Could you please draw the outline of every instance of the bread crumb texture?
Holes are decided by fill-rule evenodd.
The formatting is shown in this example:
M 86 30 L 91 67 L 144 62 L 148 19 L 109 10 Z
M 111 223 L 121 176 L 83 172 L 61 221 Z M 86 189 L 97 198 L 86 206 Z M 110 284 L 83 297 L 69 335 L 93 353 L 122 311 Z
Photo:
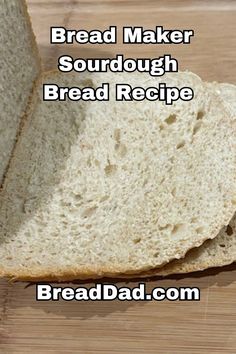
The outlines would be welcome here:
M 124 75 L 107 73 L 103 74 L 66 75 L 50 74 L 44 76 L 35 93 L 36 103 L 27 120 L 13 157 L 3 189 L 3 198 L 0 209 L 0 264 L 1 274 L 16 277 L 30 276 L 37 278 L 43 275 L 59 278 L 66 273 L 70 279 L 84 277 L 86 272 L 90 276 L 135 272 L 161 266 L 173 259 L 180 259 L 189 249 L 201 245 L 206 239 L 214 238 L 223 226 L 227 225 L 235 210 L 236 195 L 235 127 L 217 94 L 206 87 L 196 75 L 189 73 L 170 74 L 158 79 L 139 73 Z M 161 102 L 116 102 L 114 96 L 115 84 L 125 82 L 133 86 L 153 87 L 163 80 L 170 86 L 189 86 L 194 88 L 194 97 L 192 101 L 186 102 L 180 100 L 169 106 Z M 86 86 L 88 80 L 95 88 L 105 82 L 110 82 L 110 102 L 42 102 L 42 83 L 56 83 L 60 86 Z
M 158 275 L 165 275 L 203 270 L 210 267 L 224 266 L 236 261 L 236 214 L 235 214 L 229 224 L 222 229 L 214 240 L 208 240 L 201 246 L 189 251 L 183 259 L 174 261 L 161 268 L 151 270 L 138 275 L 140 277 L 148 277 Z M 236 119 L 236 86 L 231 84 L 215 84 L 217 83 L 212 84 L 208 83 L 206 88 L 213 91 L 218 94 L 228 112 L 228 118 L 234 123 Z M 127 275 L 121 275 L 119 276 L 127 278 Z M 235 201 L 232 202 L 235 206 Z

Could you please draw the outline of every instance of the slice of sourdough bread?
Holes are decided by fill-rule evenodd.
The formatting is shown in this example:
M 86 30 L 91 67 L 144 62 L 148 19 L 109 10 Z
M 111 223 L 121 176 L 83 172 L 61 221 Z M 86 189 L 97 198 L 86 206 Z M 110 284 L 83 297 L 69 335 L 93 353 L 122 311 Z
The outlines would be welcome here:
M 135 276 L 139 277 L 148 277 L 160 275 L 168 275 L 172 274 L 192 272 L 207 269 L 205 268 L 222 266 L 230 264 L 236 261 L 236 213 L 227 227 L 226 225 L 213 240 L 207 240 L 203 245 L 188 252 L 184 259 L 180 260 L 174 261 L 159 269 L 154 269 Z M 226 108 L 229 112 L 229 116 L 232 121 L 236 121 L 236 86 L 231 84 L 207 84 L 209 90 L 213 89 L 223 101 Z M 129 277 L 125 273 L 124 275 L 119 276 L 125 278 Z
M 219 98 L 214 92 L 210 92 L 198 77 L 190 73 L 169 74 L 159 79 L 137 73 L 125 75 L 108 74 L 63 74 L 46 74 L 38 85 L 33 98 L 33 102 L 13 156 L 3 188 L 3 200 L 0 210 L 1 233 L 0 238 L 0 275 L 21 279 L 49 279 L 64 280 L 95 277 L 125 273 L 135 273 L 161 266 L 173 259 L 183 257 L 188 250 L 202 244 L 206 239 L 214 238 L 223 226 L 228 224 L 235 210 L 236 190 L 236 133 L 235 128 Z M 114 97 L 115 83 L 128 83 L 132 86 L 154 86 L 163 81 L 169 86 L 189 86 L 194 88 L 194 100 L 187 102 L 177 101 L 170 107 L 159 101 L 117 102 Z M 103 82 L 110 82 L 110 101 L 104 102 L 43 102 L 42 97 L 42 82 L 47 83 L 55 82 L 60 86 L 99 86 Z
M 24 1 L 14 0 L 1 0 L 0 5 L 0 24 L 1 28 L 0 35 L 0 95 L 1 97 L 0 104 L 0 186 L 8 164 L 12 150 L 14 146 L 21 119 L 25 111 L 29 97 L 33 87 L 33 82 L 38 75 L 40 70 L 40 62 L 36 45 L 25 3 Z

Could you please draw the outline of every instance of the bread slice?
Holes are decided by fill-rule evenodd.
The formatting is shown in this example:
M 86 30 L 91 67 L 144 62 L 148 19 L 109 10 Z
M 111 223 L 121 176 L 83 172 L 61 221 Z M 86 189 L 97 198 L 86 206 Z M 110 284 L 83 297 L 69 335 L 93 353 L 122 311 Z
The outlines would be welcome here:
M 0 149 L 1 153 L 0 158 L 0 186 L 7 166 L 9 162 L 10 156 L 15 142 L 21 119 L 25 111 L 29 97 L 33 87 L 33 83 L 40 71 L 40 62 L 38 53 L 28 14 L 27 13 L 25 2 L 17 0 L 1 0 L 0 5 L 0 24 L 1 28 L 0 35 L 0 94 L 1 98 L 0 103 Z
M 95 277 L 125 273 L 136 273 L 166 264 L 170 260 L 183 257 L 188 250 L 202 244 L 206 239 L 214 238 L 223 226 L 227 224 L 235 212 L 236 194 L 236 129 L 215 92 L 210 92 L 196 75 L 189 73 L 170 74 L 157 79 L 145 74 L 58 74 L 45 74 L 33 97 L 33 102 L 16 148 L 3 188 L 3 200 L 0 211 L 1 234 L 0 239 L 0 275 L 21 279 L 49 279 L 64 280 Z M 186 102 L 179 100 L 169 107 L 160 101 L 117 102 L 114 97 L 115 83 L 128 83 L 132 86 L 156 86 L 160 81 L 175 87 L 189 86 L 194 88 L 195 95 L 192 101 Z M 99 86 L 104 82 L 110 82 L 110 101 L 95 102 L 43 102 L 42 97 L 42 83 L 53 83 L 70 87 Z
M 236 261 L 236 213 L 228 225 L 224 227 L 217 236 L 217 237 L 212 240 L 207 240 L 203 245 L 188 252 L 184 259 L 174 261 L 159 269 L 154 269 L 135 276 L 139 277 L 149 277 L 159 275 L 166 275 L 191 272 L 202 270 L 212 267 L 224 266 L 232 263 Z M 236 86 L 231 84 L 208 84 L 208 89 L 213 89 L 223 101 L 226 108 L 229 112 L 229 117 L 232 121 L 236 121 Z M 119 276 L 125 278 L 129 277 L 125 273 L 124 275 Z

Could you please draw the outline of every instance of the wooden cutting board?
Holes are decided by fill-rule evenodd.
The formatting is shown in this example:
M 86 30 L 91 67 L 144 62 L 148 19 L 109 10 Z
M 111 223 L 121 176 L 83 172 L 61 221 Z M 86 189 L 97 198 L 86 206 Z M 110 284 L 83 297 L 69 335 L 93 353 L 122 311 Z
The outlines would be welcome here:
M 6 280 L 0 281 L 0 353 L 6 354 L 11 353 L 77 353 L 81 354 L 106 353 L 111 354 L 120 353 L 124 354 L 135 353 L 145 354 L 206 353 L 236 353 L 236 266 L 207 271 L 184 276 L 175 276 L 161 280 L 157 278 L 147 282 L 148 291 L 157 286 L 165 287 L 196 286 L 201 289 L 201 302 L 121 302 L 117 301 L 101 302 L 36 302 L 35 297 L 35 286 L 24 283 L 9 284 Z M 205 80 L 236 83 L 235 57 L 236 49 L 235 33 L 236 29 L 236 1 L 193 1 L 183 0 L 179 1 L 97 0 L 84 1 L 68 0 L 29 0 L 28 5 L 45 69 L 52 69 L 56 67 L 57 59 L 61 54 L 70 54 L 74 57 L 111 57 L 118 53 L 133 57 L 156 57 L 168 53 L 177 58 L 181 69 L 188 69 L 198 74 Z M 62 25 L 70 29 L 105 29 L 114 24 L 121 30 L 123 26 L 141 26 L 152 29 L 161 24 L 167 29 L 194 29 L 195 35 L 191 45 L 122 45 L 121 41 L 116 45 L 53 46 L 49 44 L 49 27 Z M 137 285 L 137 281 L 127 283 L 131 287 Z M 119 286 L 126 284 L 120 281 Z

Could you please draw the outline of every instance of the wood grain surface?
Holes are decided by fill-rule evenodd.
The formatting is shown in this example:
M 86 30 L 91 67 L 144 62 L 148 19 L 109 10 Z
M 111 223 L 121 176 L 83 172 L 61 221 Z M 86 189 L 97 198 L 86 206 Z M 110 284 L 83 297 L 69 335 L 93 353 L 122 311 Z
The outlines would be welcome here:
M 102 302 L 36 302 L 35 297 L 35 285 L 24 283 L 9 283 L 5 280 L 0 280 L 0 353 L 6 354 L 11 353 L 77 353 L 81 354 L 106 353 L 110 354 L 117 353 L 127 354 L 132 353 L 168 354 L 183 353 L 193 354 L 198 353 L 236 353 L 236 266 L 232 265 L 221 269 L 216 269 L 184 276 L 175 276 L 164 279 L 155 278 L 147 282 L 148 291 L 157 286 L 165 287 L 196 286 L 201 289 L 201 302 L 122 302 L 116 301 Z M 203 79 L 236 83 L 235 57 L 236 47 L 235 33 L 236 29 L 236 1 L 203 1 L 173 0 L 169 1 L 109 0 L 49 0 L 29 0 L 28 3 L 33 25 L 43 60 L 44 69 L 52 69 L 56 67 L 58 57 L 63 54 L 71 54 L 75 57 L 111 57 L 120 52 L 133 57 L 155 57 L 168 53 L 177 58 L 181 69 L 188 69 L 200 75 Z M 62 25 L 70 29 L 104 29 L 112 25 L 118 26 L 118 30 L 130 25 L 153 29 L 158 25 L 162 25 L 166 28 L 194 29 L 195 35 L 191 45 L 122 45 L 121 40 L 115 45 L 95 45 L 60 46 L 49 44 L 49 27 Z M 137 281 L 129 281 L 128 286 L 132 287 L 137 285 Z M 126 284 L 119 281 L 118 286 Z

